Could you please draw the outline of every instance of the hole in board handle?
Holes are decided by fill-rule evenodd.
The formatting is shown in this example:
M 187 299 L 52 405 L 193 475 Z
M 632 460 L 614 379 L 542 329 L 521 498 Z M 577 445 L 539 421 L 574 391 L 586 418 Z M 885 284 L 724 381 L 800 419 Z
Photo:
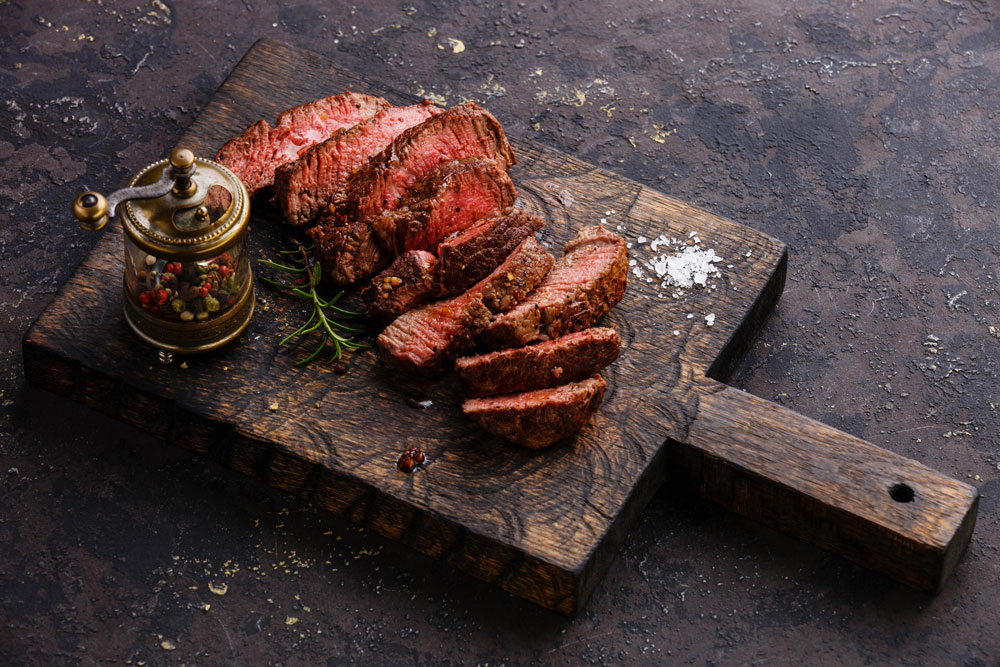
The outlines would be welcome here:
M 897 483 L 890 487 L 889 492 L 890 497 L 895 501 L 901 503 L 908 503 L 914 501 L 915 493 L 912 487 L 904 483 Z

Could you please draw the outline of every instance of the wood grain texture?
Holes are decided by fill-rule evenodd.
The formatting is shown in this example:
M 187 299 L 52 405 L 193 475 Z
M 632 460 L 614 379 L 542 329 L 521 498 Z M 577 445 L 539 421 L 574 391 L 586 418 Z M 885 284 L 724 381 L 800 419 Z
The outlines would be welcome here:
M 555 246 L 603 217 L 626 238 L 687 237 L 692 231 L 726 260 L 714 289 L 695 288 L 676 295 L 644 281 L 632 281 L 623 301 L 600 324 L 616 328 L 623 342 L 619 360 L 603 373 L 609 385 L 601 410 L 574 440 L 541 452 L 517 450 L 481 432 L 462 416 L 457 382 L 449 376 L 429 384 L 390 373 L 371 350 L 351 356 L 345 375 L 325 365 L 294 366 L 304 352 L 276 347 L 289 325 L 306 316 L 301 306 L 258 284 L 258 294 L 265 298 L 241 343 L 187 361 L 187 368 L 158 366 L 154 353 L 129 332 L 121 312 L 122 239 L 119 225 L 111 226 L 24 338 L 25 373 L 32 381 L 296 495 L 533 602 L 569 615 L 578 611 L 616 553 L 632 521 L 665 477 L 667 465 L 691 479 L 702 494 L 756 519 L 925 589 L 939 586 L 967 544 L 975 516 L 976 491 L 911 462 L 719 384 L 742 356 L 782 290 L 787 258 L 782 243 L 560 153 L 514 139 L 519 165 L 511 172 L 525 208 L 547 218 L 541 240 Z M 257 118 L 274 119 L 284 108 L 347 89 L 380 94 L 399 104 L 413 101 L 340 70 L 319 56 L 273 41 L 257 42 L 179 143 L 207 156 Z M 250 233 L 252 253 L 269 258 L 283 233 L 272 209 L 255 201 Z M 431 463 L 408 476 L 393 467 L 399 451 L 421 446 Z M 912 483 L 921 502 L 885 504 L 889 478 Z M 432 407 L 414 410 L 406 399 L 415 395 L 432 399 Z M 870 544 L 888 553 L 865 556 Z M 861 474 L 877 463 L 879 475 Z

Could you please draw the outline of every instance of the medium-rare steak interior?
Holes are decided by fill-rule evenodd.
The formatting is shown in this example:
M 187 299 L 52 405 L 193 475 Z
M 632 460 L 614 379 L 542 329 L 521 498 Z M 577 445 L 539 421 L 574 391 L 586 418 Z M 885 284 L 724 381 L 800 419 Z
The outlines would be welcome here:
M 516 198 L 514 186 L 503 165 L 488 157 L 475 156 L 444 162 L 406 192 L 397 209 L 385 212 L 369 221 L 385 249 L 394 254 L 416 249 L 434 251 L 445 238 L 513 205 Z
M 447 110 L 402 133 L 385 149 L 352 177 L 340 213 L 350 219 L 370 218 L 387 210 L 395 210 L 409 188 L 447 161 L 469 157 L 484 156 L 498 161 L 505 169 L 516 162 L 514 154 L 499 123 L 488 111 L 474 104 L 465 104 Z
M 231 169 L 243 182 L 251 196 L 261 189 L 270 186 L 273 182 L 275 169 L 298 158 L 302 151 L 325 140 L 338 130 L 351 127 L 390 105 L 384 98 L 348 92 L 324 98 L 289 109 L 280 114 L 273 129 L 264 119 L 253 123 L 242 134 L 227 141 L 217 153 L 216 160 Z
M 286 222 L 294 226 L 301 226 L 313 222 L 332 200 L 341 198 L 351 175 L 366 165 L 369 159 L 383 150 L 402 132 L 441 112 L 440 108 L 426 101 L 421 104 L 403 107 L 388 107 L 351 127 L 337 131 L 327 139 L 305 150 L 298 159 L 278 167 L 274 176 L 275 204 L 281 208 Z

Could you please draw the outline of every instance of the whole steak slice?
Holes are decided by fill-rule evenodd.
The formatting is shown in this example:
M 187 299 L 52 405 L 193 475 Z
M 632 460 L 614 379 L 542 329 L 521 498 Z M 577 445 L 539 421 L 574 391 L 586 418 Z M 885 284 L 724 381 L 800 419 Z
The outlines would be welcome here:
M 395 210 L 385 212 L 370 221 L 384 247 L 395 254 L 415 249 L 434 251 L 447 236 L 466 229 L 483 218 L 494 215 L 513 205 L 516 198 L 516 191 L 504 165 L 490 158 L 476 156 L 442 163 L 407 191 Z M 470 286 L 490 272 L 486 272 L 477 279 L 470 282 Z
M 316 219 L 321 211 L 335 198 L 342 197 L 350 176 L 386 147 L 402 132 L 441 112 L 440 108 L 426 101 L 421 104 L 403 107 L 391 107 L 383 109 L 370 118 L 348 128 L 337 131 L 329 138 L 309 148 L 297 159 L 277 168 L 274 175 L 275 204 L 283 211 L 285 221 L 294 226 L 306 225 Z
M 349 219 L 365 219 L 398 207 L 406 191 L 444 162 L 468 157 L 483 156 L 496 160 L 505 168 L 515 163 L 515 157 L 501 126 L 489 112 L 473 103 L 451 108 L 402 133 L 392 143 L 351 178 L 345 199 L 339 207 L 342 214 Z
M 552 340 L 527 346 L 456 359 L 455 367 L 465 388 L 474 396 L 505 394 L 539 389 L 582 380 L 592 376 L 618 358 L 620 339 L 615 330 L 608 328 L 590 328 Z
M 628 254 L 623 238 L 598 226 L 582 228 L 576 237 L 564 244 L 565 252 L 542 283 L 527 299 L 511 310 L 496 317 L 482 335 L 482 342 L 492 349 L 520 346 L 537 339 L 550 340 L 563 334 L 587 328 L 620 301 L 625 292 L 628 266 Z
M 275 169 L 281 165 L 296 159 L 304 149 L 325 140 L 338 130 L 355 125 L 391 105 L 383 98 L 349 92 L 324 98 L 287 110 L 280 114 L 273 129 L 264 119 L 253 123 L 241 135 L 226 142 L 216 155 L 216 161 L 228 167 L 242 180 L 250 195 L 273 183 Z
M 485 219 L 455 236 L 445 240 L 438 246 L 438 259 L 436 289 L 439 295 L 454 294 L 469 288 L 491 272 L 525 239 L 544 226 L 544 219 L 517 209 L 508 208 L 501 214 Z
M 426 304 L 399 316 L 377 338 L 380 354 L 386 362 L 400 370 L 426 374 L 442 370 L 446 362 L 471 346 L 474 337 L 487 326 L 493 313 L 513 305 L 526 296 L 552 266 L 554 259 L 534 238 L 527 238 L 496 270 L 467 292 L 453 298 Z
M 484 429 L 507 440 L 526 447 L 535 449 L 547 447 L 578 432 L 594 413 L 603 399 L 606 383 L 599 375 L 578 382 L 522 393 L 511 394 L 489 398 L 474 398 L 466 400 L 462 406 L 463 412 Z
M 362 297 L 367 304 L 367 316 L 379 323 L 388 322 L 405 312 L 421 304 L 432 297 L 438 259 L 431 253 L 421 250 L 411 250 L 397 257 L 387 269 L 374 277 L 370 285 L 362 291 Z

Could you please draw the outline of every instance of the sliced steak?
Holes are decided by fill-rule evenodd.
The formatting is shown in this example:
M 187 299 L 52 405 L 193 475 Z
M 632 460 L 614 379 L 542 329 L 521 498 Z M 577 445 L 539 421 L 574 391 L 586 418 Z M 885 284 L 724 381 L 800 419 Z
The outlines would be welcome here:
M 515 306 L 527 297 L 543 280 L 554 264 L 554 257 L 533 237 L 528 237 L 492 273 L 474 286 L 469 291 L 479 293 L 481 301 L 494 314 L 503 312 Z
M 512 305 L 529 293 L 542 279 L 554 262 L 553 257 L 533 238 L 527 238 L 496 270 L 467 292 L 450 299 L 429 303 L 400 315 L 378 336 L 378 346 L 382 357 L 388 363 L 407 372 L 430 373 L 442 370 L 446 362 L 471 346 L 473 339 L 488 325 L 492 314 Z
M 395 254 L 415 249 L 434 251 L 447 236 L 466 229 L 483 218 L 494 215 L 513 205 L 516 198 L 516 191 L 504 165 L 490 158 L 476 156 L 441 164 L 407 191 L 395 210 L 385 212 L 370 221 L 384 247 Z M 470 286 L 489 273 L 488 271 L 466 285 Z
M 457 359 L 455 365 L 459 377 L 470 394 L 476 396 L 504 394 L 534 390 L 582 380 L 592 376 L 618 358 L 620 339 L 615 330 L 608 328 L 590 328 L 552 340 L 528 346 Z
M 371 157 L 379 153 L 404 131 L 443 111 L 429 102 L 403 107 L 391 107 L 383 109 L 370 118 L 351 127 L 334 132 L 331 137 L 307 149 L 298 159 L 278 167 L 274 174 L 275 203 L 283 211 L 285 221 L 294 226 L 306 225 L 316 219 L 321 211 L 334 199 L 343 197 L 343 192 L 351 175 L 366 164 Z
M 259 120 L 248 127 L 243 134 L 226 142 L 216 155 L 216 161 L 230 168 L 242 180 L 250 195 L 273 183 L 274 170 L 281 165 L 296 159 L 303 150 L 325 140 L 338 130 L 355 125 L 391 105 L 383 98 L 349 92 L 324 98 L 287 110 L 280 114 L 273 129 L 265 120 Z
M 431 253 L 420 250 L 413 250 L 402 254 L 394 260 L 390 267 L 373 278 L 371 284 L 362 291 L 362 297 L 367 304 L 367 315 L 378 323 L 386 323 L 426 301 L 432 296 L 438 260 Z
M 455 236 L 447 239 L 439 245 L 436 290 L 439 295 L 454 294 L 469 288 L 491 272 L 525 239 L 544 226 L 544 219 L 510 207 L 501 214 L 485 219 Z
M 349 219 L 361 219 L 375 216 L 384 211 L 396 209 L 407 190 L 444 162 L 468 157 L 483 156 L 496 160 L 505 168 L 515 163 L 515 157 L 501 126 L 489 112 L 474 104 L 466 104 L 451 108 L 402 133 L 391 144 L 351 178 L 344 201 L 340 205 L 341 213 Z
M 445 162 L 408 191 L 399 210 L 384 212 L 375 218 L 350 223 L 338 213 L 326 209 L 321 217 L 320 226 L 325 228 L 365 224 L 371 227 L 370 231 L 355 230 L 361 249 L 357 251 L 354 244 L 348 244 L 344 252 L 338 255 L 333 252 L 336 246 L 329 244 L 323 262 L 328 268 L 323 275 L 336 276 L 338 284 L 366 278 L 384 267 L 398 254 L 411 250 L 435 251 L 444 237 L 473 224 L 482 217 L 492 215 L 511 205 L 516 197 L 512 182 L 504 169 L 494 160 L 480 157 Z
M 587 328 L 621 299 L 626 287 L 628 256 L 625 242 L 621 237 L 598 226 L 581 229 L 576 237 L 567 242 L 564 247 L 565 251 L 543 282 L 527 299 L 514 308 L 496 317 L 482 335 L 482 342 L 492 349 L 520 346 L 538 339 L 549 340 L 567 333 Z
M 606 383 L 599 375 L 585 380 L 556 387 L 494 397 L 467 399 L 462 406 L 463 412 L 485 430 L 517 444 L 534 449 L 547 447 L 578 432 L 594 413 L 603 399 Z
M 308 230 L 307 234 L 311 237 L 314 243 L 313 255 L 316 261 L 320 264 L 324 280 L 340 285 L 350 284 L 387 266 L 392 260 L 392 256 L 384 251 L 374 237 L 371 226 L 364 222 L 353 222 L 341 226 L 320 224 Z

